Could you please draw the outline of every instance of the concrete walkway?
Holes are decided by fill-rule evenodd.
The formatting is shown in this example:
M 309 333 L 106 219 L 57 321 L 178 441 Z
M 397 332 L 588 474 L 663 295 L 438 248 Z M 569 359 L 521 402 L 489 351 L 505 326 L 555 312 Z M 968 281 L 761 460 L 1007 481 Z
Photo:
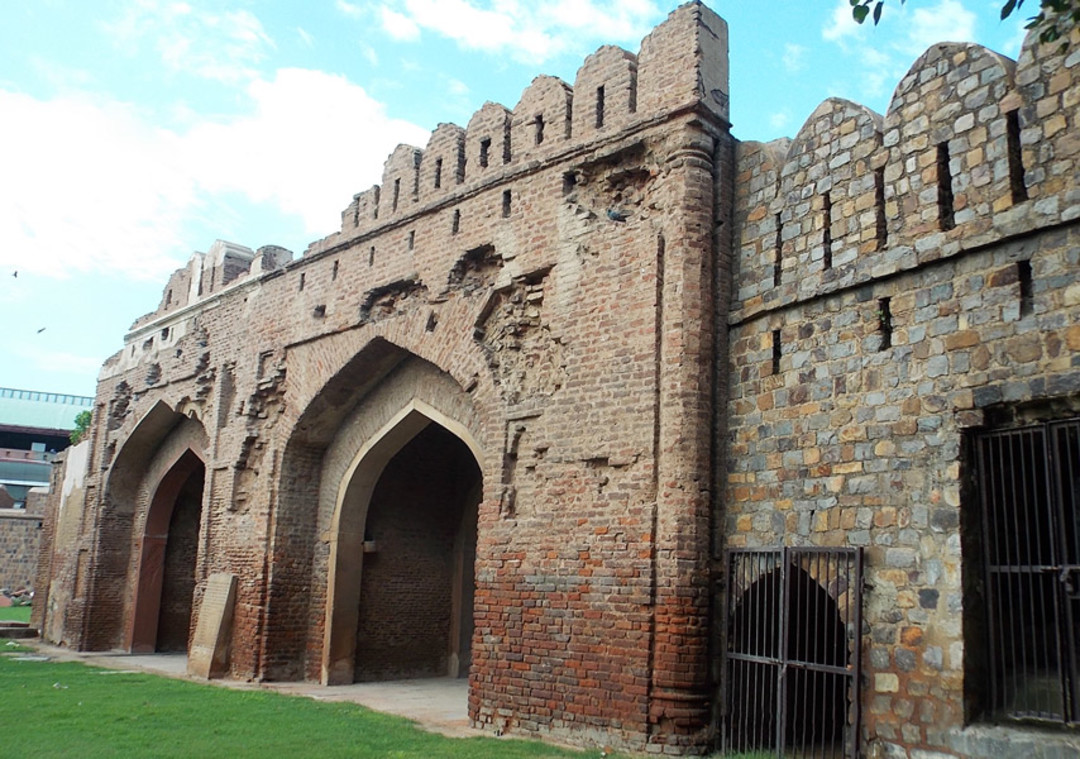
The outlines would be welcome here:
M 225 679 L 205 680 L 187 675 L 187 657 L 183 654 L 134 655 L 117 652 L 78 652 L 33 641 L 26 641 L 42 654 L 59 661 L 79 661 L 88 665 L 123 671 L 144 672 L 245 690 L 271 690 L 286 694 L 305 696 L 319 700 L 357 703 L 376 711 L 398 715 L 415 721 L 424 729 L 452 737 L 475 737 L 484 733 L 470 727 L 467 712 L 468 683 L 466 679 L 443 678 L 355 684 L 340 686 L 324 686 L 307 682 L 255 683 Z

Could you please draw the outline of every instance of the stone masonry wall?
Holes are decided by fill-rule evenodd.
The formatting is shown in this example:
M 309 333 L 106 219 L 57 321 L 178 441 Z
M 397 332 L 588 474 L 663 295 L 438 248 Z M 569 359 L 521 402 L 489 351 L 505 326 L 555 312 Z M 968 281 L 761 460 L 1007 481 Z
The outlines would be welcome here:
M 424 147 L 400 146 L 387 158 L 381 185 L 358 193 L 343 211 L 341 230 L 311 244 L 300 258 L 272 245 L 253 250 L 220 241 L 171 277 L 158 310 L 139 319 L 100 375 L 90 439 L 69 456 L 48 506 L 39 576 L 48 580 L 48 604 L 34 615 L 48 639 L 81 648 L 133 647 L 146 623 L 145 566 L 168 538 L 155 532 L 175 500 L 170 483 L 193 466 L 205 470 L 195 562 L 194 615 L 211 572 L 238 576 L 230 675 L 244 679 L 348 682 L 366 676 L 356 637 L 382 602 L 360 603 L 367 508 L 380 477 L 407 478 L 399 451 L 428 424 L 441 425 L 475 460 L 483 480 L 477 527 L 469 713 L 476 726 L 665 754 L 706 753 L 717 740 L 722 638 L 723 548 L 745 546 L 857 546 L 865 549 L 861 750 L 874 757 L 992 756 L 1002 745 L 1029 746 L 1030 733 L 971 728 L 968 639 L 974 625 L 967 558 L 966 436 L 1019 405 L 1076 405 L 1080 394 L 1080 210 L 1079 53 L 1026 41 L 1018 64 L 974 45 L 937 44 L 913 65 L 884 116 L 838 98 L 823 102 L 793 140 L 736 144 L 728 133 L 727 30 L 705 6 L 690 2 L 644 39 L 637 54 L 606 46 L 584 60 L 573 85 L 538 76 L 513 109 L 489 102 L 463 127 L 441 124 Z M 391 544 L 417 525 L 387 521 Z
M 1080 89 L 1076 34 L 1067 56 L 1029 36 L 1018 64 L 973 45 L 943 44 L 932 47 L 902 80 L 884 117 L 841 99 L 823 102 L 792 141 L 738 146 L 736 296 L 731 312 L 731 385 L 725 533 L 728 546 L 864 546 L 865 552 L 863 738 L 871 756 L 991 756 L 1003 746 L 962 728 L 972 718 L 967 689 L 985 687 L 965 680 L 965 640 L 983 622 L 965 610 L 977 568 L 966 562 L 961 524 L 978 505 L 966 501 L 965 433 L 988 425 L 998 410 L 1057 400 L 1073 405 L 1080 394 L 1080 286 L 1075 275 L 1080 264 L 1080 147 L 1076 127 Z M 1060 745 L 1051 735 L 1033 745 Z

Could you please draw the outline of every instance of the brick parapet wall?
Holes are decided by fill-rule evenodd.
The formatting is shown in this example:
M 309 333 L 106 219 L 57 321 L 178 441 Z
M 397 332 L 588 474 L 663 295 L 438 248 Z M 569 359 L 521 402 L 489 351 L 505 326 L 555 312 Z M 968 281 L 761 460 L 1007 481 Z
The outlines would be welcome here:
M 26 509 L 0 509 L 0 587 L 10 590 L 28 589 L 35 590 L 38 550 L 41 539 L 41 529 L 44 515 L 41 511 Z
M 62 574 L 79 587 L 56 613 L 56 635 L 81 647 L 124 647 L 133 616 L 143 528 L 158 484 L 184 449 L 195 451 L 206 467 L 194 606 L 197 611 L 209 572 L 233 571 L 239 580 L 231 674 L 247 678 L 320 678 L 325 655 L 332 521 L 343 474 L 377 418 L 425 394 L 402 373 L 411 365 L 438 378 L 428 404 L 468 429 L 478 446 L 485 490 L 479 507 L 471 713 L 477 724 L 643 747 L 650 742 L 680 751 L 704 745 L 707 710 L 707 541 L 711 347 L 684 327 L 712 320 L 712 229 L 714 141 L 727 132 L 716 110 L 726 101 L 726 67 L 695 59 L 727 37 L 721 21 L 700 5 L 682 7 L 643 47 L 640 59 L 607 47 L 583 66 L 576 89 L 605 87 L 605 125 L 559 140 L 558 119 L 545 117 L 545 140 L 526 164 L 513 149 L 515 114 L 527 131 L 537 122 L 491 104 L 480 111 L 465 131 L 440 126 L 431 141 L 441 146 L 443 195 L 421 185 L 434 177 L 425 154 L 404 146 L 391 155 L 380 190 L 357 200 L 372 218 L 315 246 L 299 261 L 227 282 L 199 258 L 175 276 L 157 314 L 142 320 L 104 369 L 98 391 L 79 555 Z M 570 89 L 555 80 L 538 80 L 522 98 L 529 108 L 565 105 Z M 460 143 L 470 152 L 462 185 L 454 184 L 452 152 Z M 488 167 L 478 174 L 475 153 L 489 132 Z M 657 481 L 682 480 L 688 471 L 694 484 L 658 491 Z M 510 163 L 503 163 L 502 128 L 510 123 Z M 629 90 L 646 79 L 667 94 Z M 657 298 L 665 299 L 665 322 L 657 323 Z M 657 356 L 662 331 L 667 360 Z

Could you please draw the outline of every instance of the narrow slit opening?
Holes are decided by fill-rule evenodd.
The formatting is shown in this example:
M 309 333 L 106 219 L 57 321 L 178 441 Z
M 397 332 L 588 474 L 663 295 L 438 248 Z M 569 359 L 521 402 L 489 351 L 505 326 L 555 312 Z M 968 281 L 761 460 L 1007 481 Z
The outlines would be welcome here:
M 782 234 L 783 226 L 781 214 L 776 214 L 775 218 L 776 228 L 774 247 L 773 282 L 774 287 L 780 285 L 782 281 L 782 269 L 783 265 L 782 254 Z
M 480 140 L 479 153 L 479 164 L 482 168 L 486 168 L 489 164 L 489 157 L 491 142 L 491 138 L 485 138 Z
M 538 145 L 542 144 L 544 139 L 544 120 L 542 115 L 537 115 L 534 120 L 534 128 L 535 144 Z
M 1010 177 L 1010 188 L 1013 203 L 1019 203 L 1028 200 L 1028 194 L 1026 186 L 1021 145 L 1019 115 L 1017 110 L 1006 112 L 1007 142 Z
M 512 203 L 512 196 L 510 190 L 505 190 L 502 195 L 502 215 L 504 219 L 511 215 Z
M 781 329 L 774 329 L 772 332 L 772 354 L 771 358 L 772 374 L 780 373 L 780 364 L 782 352 L 781 333 Z
M 938 144 L 937 153 L 937 172 L 939 225 L 942 230 L 952 230 L 955 226 L 954 201 L 952 186 L 952 178 L 950 166 L 950 154 L 948 142 Z
M 889 297 L 879 298 L 878 305 L 878 330 L 880 337 L 879 350 L 886 350 L 892 346 L 892 334 L 893 330 L 891 308 L 891 300 Z
M 460 229 L 460 223 L 461 215 L 460 210 L 456 210 L 453 212 L 452 223 L 452 234 L 457 234 Z
M 442 178 L 443 158 L 438 158 L 435 163 L 434 186 L 435 190 L 441 188 Z
M 884 250 L 888 244 L 888 233 L 885 202 L 885 168 L 881 167 L 875 171 L 875 218 L 876 244 L 877 250 Z
M 829 192 L 824 192 L 823 198 L 823 267 L 829 270 L 832 266 L 832 236 L 831 232 L 832 220 L 832 209 L 831 196 Z
M 596 128 L 600 128 L 604 126 L 605 106 L 605 90 L 604 86 L 599 86 L 596 91 L 596 101 L 595 124 Z
M 1020 310 L 1021 316 L 1026 316 L 1032 314 L 1034 305 L 1033 290 L 1032 268 L 1030 260 L 1021 260 L 1016 262 L 1019 286 L 1020 302 Z

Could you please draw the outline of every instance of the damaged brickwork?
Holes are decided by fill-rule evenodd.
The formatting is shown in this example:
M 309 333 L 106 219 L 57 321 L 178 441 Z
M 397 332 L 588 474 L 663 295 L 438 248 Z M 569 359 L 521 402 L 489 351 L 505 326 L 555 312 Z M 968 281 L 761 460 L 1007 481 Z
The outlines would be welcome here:
M 512 110 L 488 102 L 464 128 L 442 123 L 423 149 L 401 145 L 387 158 L 381 184 L 356 195 L 342 214 L 342 228 L 296 257 L 275 245 L 253 250 L 221 241 L 171 276 L 157 311 L 139 319 L 102 371 L 89 440 L 67 454 L 46 511 L 35 620 L 49 640 L 82 649 L 164 650 L 190 642 L 209 575 L 224 572 L 238 577 L 228 674 L 252 680 L 306 679 L 331 684 L 390 677 L 468 676 L 470 718 L 477 727 L 664 754 L 701 754 L 717 748 L 736 700 L 725 694 L 725 549 L 782 546 L 863 548 L 862 641 L 858 746 L 864 755 L 886 757 L 991 756 L 995 741 L 965 727 L 984 718 L 974 693 L 982 686 L 964 652 L 980 646 L 967 436 L 1034 407 L 1068 415 L 1080 396 L 1080 283 L 1078 60 L 1028 38 L 1018 64 L 974 45 L 936 45 L 912 66 L 883 117 L 847 100 L 826 100 L 792 141 L 738 142 L 728 134 L 727 25 L 703 4 L 679 7 L 632 52 L 605 46 L 585 60 L 572 86 L 551 77 L 537 77 Z M 821 596 L 848 610 L 836 583 L 822 582 Z

